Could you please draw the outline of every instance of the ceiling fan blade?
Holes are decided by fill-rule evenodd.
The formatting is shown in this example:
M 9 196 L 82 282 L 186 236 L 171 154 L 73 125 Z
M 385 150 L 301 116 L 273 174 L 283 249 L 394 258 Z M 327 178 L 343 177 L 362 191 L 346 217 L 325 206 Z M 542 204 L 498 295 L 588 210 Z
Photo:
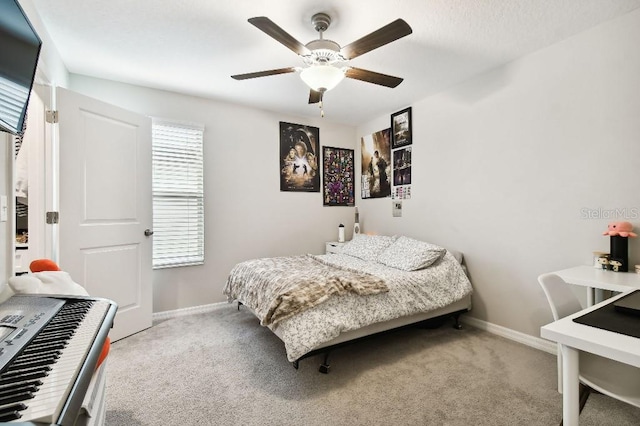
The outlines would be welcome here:
M 402 78 L 392 76 L 367 70 L 351 67 L 344 73 L 346 77 L 388 87 L 393 88 L 397 87 L 403 80 Z
M 296 72 L 296 67 L 290 67 L 288 68 L 284 68 L 278 69 L 268 70 L 257 72 L 243 74 L 233 75 L 231 77 L 237 80 L 242 80 L 255 78 L 274 75 L 289 73 Z
M 322 96 L 321 92 L 311 89 L 310 91 L 309 98 L 309 104 L 314 104 L 319 102 L 322 100 Z
M 341 53 L 348 59 L 352 59 L 377 48 L 396 40 L 413 33 L 411 28 L 403 19 L 397 19 L 389 24 L 355 41 L 341 49 Z
M 309 49 L 303 44 L 297 40 L 268 18 L 266 17 L 256 17 L 248 19 L 248 22 L 256 27 L 297 54 L 300 55 L 305 55 L 310 54 Z

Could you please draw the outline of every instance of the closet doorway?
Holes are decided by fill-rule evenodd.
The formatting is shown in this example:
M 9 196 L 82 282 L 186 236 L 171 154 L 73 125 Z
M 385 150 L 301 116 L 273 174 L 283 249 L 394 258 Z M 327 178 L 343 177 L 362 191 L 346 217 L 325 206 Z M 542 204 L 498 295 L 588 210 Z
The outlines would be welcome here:
M 45 173 L 47 137 L 45 114 L 46 87 L 41 85 L 38 89 L 34 86 L 30 99 L 27 115 L 27 129 L 22 136 L 14 137 L 15 149 L 14 177 L 15 199 L 15 257 L 14 268 L 16 275 L 29 272 L 29 265 L 32 260 L 40 258 L 51 257 L 51 243 L 47 244 L 47 238 L 45 225 L 46 215 L 46 190 Z

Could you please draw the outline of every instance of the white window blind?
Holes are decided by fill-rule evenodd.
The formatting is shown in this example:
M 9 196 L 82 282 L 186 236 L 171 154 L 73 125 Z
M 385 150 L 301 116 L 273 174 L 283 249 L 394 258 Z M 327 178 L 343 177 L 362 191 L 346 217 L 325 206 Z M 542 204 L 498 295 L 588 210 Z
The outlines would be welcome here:
M 153 182 L 153 269 L 201 264 L 204 263 L 204 208 L 203 185 L 203 127 L 158 120 L 153 120 Z
M 22 115 L 27 107 L 27 100 L 29 99 L 30 89 L 0 76 L 0 130 L 9 132 L 14 134 L 22 132 Z

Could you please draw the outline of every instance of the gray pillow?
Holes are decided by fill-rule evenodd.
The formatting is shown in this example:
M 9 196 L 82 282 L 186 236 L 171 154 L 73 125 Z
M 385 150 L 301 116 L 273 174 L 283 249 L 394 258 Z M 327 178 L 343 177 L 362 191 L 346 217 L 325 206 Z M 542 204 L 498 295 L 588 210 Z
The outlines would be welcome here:
M 376 262 L 380 254 L 395 241 L 395 236 L 356 234 L 351 241 L 347 242 L 343 247 L 340 253 L 345 254 L 362 259 L 363 260 Z
M 401 236 L 391 245 L 384 250 L 378 257 L 378 262 L 394 268 L 409 271 L 416 271 L 430 266 L 444 256 L 446 249 L 436 245 L 416 240 L 405 236 Z
M 448 251 L 455 259 L 458 263 L 462 264 L 463 262 L 463 253 L 459 251 L 453 250 L 448 250 Z

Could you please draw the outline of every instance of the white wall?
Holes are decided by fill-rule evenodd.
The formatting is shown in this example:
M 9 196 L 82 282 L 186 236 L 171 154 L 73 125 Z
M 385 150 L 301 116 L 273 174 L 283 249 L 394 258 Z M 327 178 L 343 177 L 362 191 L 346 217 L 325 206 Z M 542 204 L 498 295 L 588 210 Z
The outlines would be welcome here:
M 58 51 L 40 17 L 34 5 L 32 0 L 19 0 L 20 4 L 36 31 L 42 41 L 42 45 L 38 65 L 38 72 L 36 76 L 36 82 L 44 84 L 50 84 L 54 86 L 67 87 L 69 75 L 65 65 Z
M 308 253 L 323 253 L 325 241 L 336 240 L 338 223 L 353 223 L 353 208 L 339 207 L 323 207 L 321 193 L 279 192 L 279 122 L 284 121 L 320 127 L 320 145 L 353 148 L 356 135 L 354 127 L 331 124 L 320 118 L 313 120 L 292 117 L 215 101 L 76 75 L 71 75 L 71 90 L 150 116 L 201 123 L 205 126 L 204 166 L 205 174 L 205 265 L 161 270 L 155 270 L 153 276 L 154 312 L 169 310 L 215 302 L 224 301 L 222 290 L 229 272 L 236 263 L 249 258 Z
M 551 320 L 551 313 L 537 281 L 538 274 L 591 262 L 592 251 L 609 249 L 609 238 L 601 235 L 610 220 L 628 220 L 640 229 L 640 48 L 640 9 L 628 14 L 478 77 L 438 95 L 412 105 L 414 141 L 412 199 L 403 202 L 403 218 L 391 218 L 391 200 L 362 200 L 358 202 L 365 229 L 388 234 L 406 234 L 464 251 L 475 289 L 473 317 L 539 337 L 539 327 Z M 384 116 L 358 127 L 358 135 L 365 135 L 389 126 L 389 116 Z M 640 245 L 638 239 L 630 239 L 630 264 L 640 263 Z M 627 217 L 598 210 L 626 209 Z

